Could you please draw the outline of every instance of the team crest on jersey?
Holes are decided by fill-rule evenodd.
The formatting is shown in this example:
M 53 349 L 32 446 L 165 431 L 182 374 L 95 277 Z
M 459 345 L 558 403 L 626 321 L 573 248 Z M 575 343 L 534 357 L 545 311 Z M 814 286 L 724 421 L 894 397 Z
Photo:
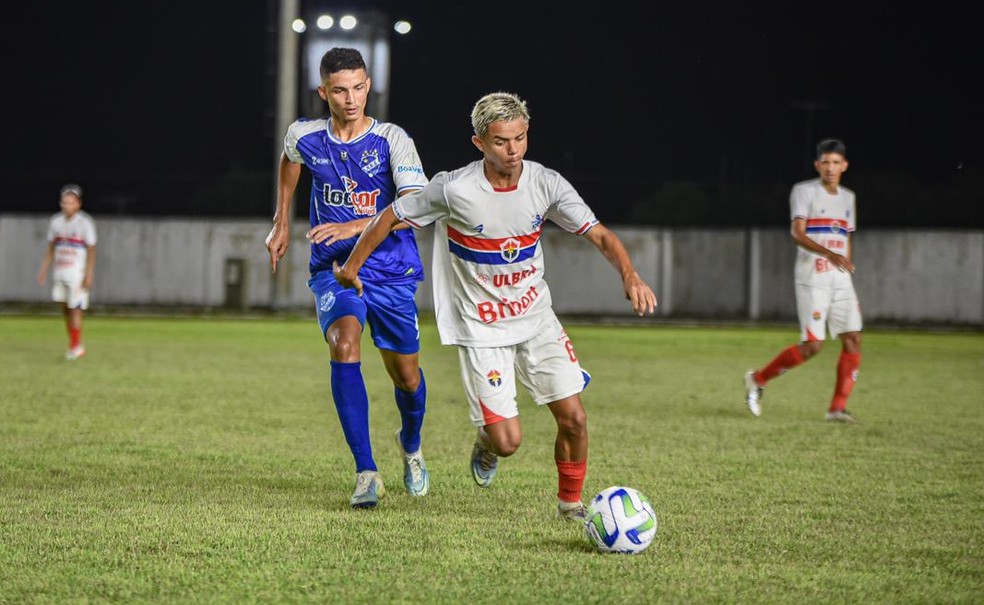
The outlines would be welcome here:
M 501 374 L 498 370 L 492 369 L 486 376 L 488 382 L 491 386 L 495 387 L 499 387 L 501 384 Z
M 500 245 L 500 253 L 503 259 L 509 262 L 513 262 L 519 256 L 520 242 L 513 238 L 509 238 Z
M 370 176 L 374 176 L 380 167 L 379 153 L 377 149 L 363 149 L 360 161 L 360 166 L 363 172 Z
M 321 296 L 319 303 L 319 307 L 320 311 L 325 312 L 329 312 L 332 308 L 334 304 L 336 299 L 334 293 L 328 292 Z
M 814 321 L 818 321 L 822 319 L 822 315 L 820 311 L 814 311 L 812 315 Z
M 832 233 L 837 233 L 841 230 L 842 226 L 841 222 L 837 220 L 833 220 L 830 225 L 830 229 Z
M 533 230 L 535 231 L 539 229 L 543 222 L 543 218 L 540 214 L 536 214 L 531 224 Z

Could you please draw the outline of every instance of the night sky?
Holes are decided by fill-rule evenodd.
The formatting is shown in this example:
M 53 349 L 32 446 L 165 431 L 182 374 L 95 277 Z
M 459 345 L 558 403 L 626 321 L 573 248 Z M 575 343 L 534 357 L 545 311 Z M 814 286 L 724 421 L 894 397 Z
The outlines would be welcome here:
M 752 4 L 657 3 L 619 13 L 599 13 L 602 3 L 555 3 L 552 8 L 532 7 L 532 3 L 461 3 L 457 8 L 429 2 L 362 2 L 415 25 L 409 37 L 394 37 L 389 119 L 406 128 L 414 138 L 428 173 L 457 167 L 479 157 L 470 142 L 469 112 L 476 98 L 495 89 L 516 92 L 528 101 L 532 115 L 529 158 L 558 169 L 576 184 L 603 220 L 630 221 L 629 207 L 659 190 L 665 205 L 672 184 L 689 183 L 715 190 L 700 222 L 729 224 L 744 212 L 746 222 L 786 222 L 788 187 L 807 177 L 811 144 L 823 136 L 838 136 L 847 142 L 851 167 L 843 182 L 857 191 L 861 221 L 876 225 L 984 227 L 982 128 L 978 28 L 966 12 L 936 5 L 909 13 L 887 2 L 875 8 L 823 2 L 778 8 Z M 3 211 L 56 212 L 58 189 L 67 180 L 87 187 L 86 208 L 94 213 L 176 214 L 266 216 L 272 207 L 274 148 L 284 133 L 274 133 L 275 2 L 201 1 L 158 3 L 91 2 L 15 3 L 4 7 L 0 53 L 4 90 L 2 179 L 7 190 L 0 202 Z

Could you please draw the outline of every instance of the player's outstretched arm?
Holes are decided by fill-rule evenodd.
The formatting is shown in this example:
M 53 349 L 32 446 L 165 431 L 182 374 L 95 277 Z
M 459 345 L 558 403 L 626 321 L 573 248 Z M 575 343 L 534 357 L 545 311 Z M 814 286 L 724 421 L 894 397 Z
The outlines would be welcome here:
M 622 278 L 625 295 L 631 302 L 633 310 L 637 315 L 653 314 L 657 305 L 657 299 L 651 287 L 643 281 L 636 271 L 627 250 L 622 242 L 610 229 L 599 223 L 590 229 L 585 235 L 617 270 Z
M 339 267 L 336 261 L 333 265 L 333 271 L 337 281 L 346 288 L 355 288 L 361 297 L 362 291 L 362 284 L 358 276 L 358 272 L 372 252 L 387 236 L 391 229 L 397 224 L 401 222 L 396 216 L 391 206 L 387 206 L 383 211 L 374 217 L 359 238 L 345 263 Z
M 295 189 L 300 176 L 301 166 L 290 161 L 285 154 L 281 154 L 278 173 L 278 191 L 277 208 L 274 218 L 274 225 L 265 241 L 270 257 L 271 272 L 275 272 L 277 263 L 285 255 L 290 244 L 290 228 L 291 206 Z

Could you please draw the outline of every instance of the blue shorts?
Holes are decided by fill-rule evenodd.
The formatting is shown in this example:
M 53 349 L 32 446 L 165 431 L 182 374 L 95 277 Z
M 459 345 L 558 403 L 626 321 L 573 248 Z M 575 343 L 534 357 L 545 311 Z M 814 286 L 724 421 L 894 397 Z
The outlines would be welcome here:
M 373 343 L 378 349 L 391 350 L 401 354 L 414 354 L 419 352 L 419 327 L 415 296 L 418 282 L 398 284 L 383 284 L 363 282 L 363 297 L 358 296 L 355 290 L 342 287 L 335 279 L 332 270 L 318 271 L 309 279 L 308 284 L 314 295 L 318 319 L 323 337 L 331 324 L 345 315 L 355 316 L 364 328 L 368 319 Z

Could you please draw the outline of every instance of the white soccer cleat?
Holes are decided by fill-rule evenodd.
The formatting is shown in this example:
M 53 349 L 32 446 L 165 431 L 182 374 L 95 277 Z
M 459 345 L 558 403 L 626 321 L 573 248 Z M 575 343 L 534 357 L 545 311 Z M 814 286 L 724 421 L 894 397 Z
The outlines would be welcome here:
M 755 370 L 748 370 L 744 377 L 744 382 L 746 394 L 745 400 L 750 413 L 757 418 L 761 415 L 761 407 L 760 403 L 763 393 L 763 388 L 754 380 Z
M 79 345 L 68 350 L 65 354 L 65 359 L 69 361 L 74 361 L 80 358 L 85 355 L 86 351 L 84 345 Z
M 840 410 L 830 411 L 826 414 L 825 419 L 826 421 L 831 422 L 852 423 L 856 422 L 856 418 L 846 410 Z

